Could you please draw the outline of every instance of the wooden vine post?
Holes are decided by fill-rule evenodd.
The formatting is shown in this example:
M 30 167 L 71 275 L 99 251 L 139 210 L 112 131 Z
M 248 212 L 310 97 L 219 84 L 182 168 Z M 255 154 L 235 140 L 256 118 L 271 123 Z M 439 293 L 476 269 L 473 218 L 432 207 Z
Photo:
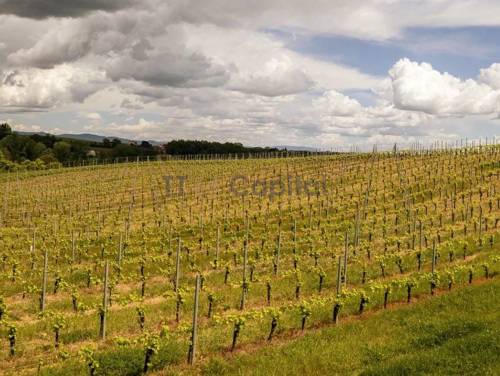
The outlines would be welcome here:
M 178 245 L 176 257 L 176 264 L 175 277 L 174 288 L 175 292 L 178 292 L 179 285 L 180 265 L 180 261 L 181 243 L 181 239 L 179 235 L 178 241 Z
M 431 272 L 433 273 L 435 272 L 436 258 L 436 243 L 434 239 L 433 243 L 432 254 L 432 263 Z
M 337 296 L 339 296 L 341 289 L 341 275 L 342 259 L 340 255 L 338 258 L 337 273 L 336 288 L 336 292 Z
M 101 312 L 100 323 L 100 338 L 105 341 L 106 335 L 106 322 L 107 318 L 108 296 L 108 272 L 109 266 L 107 261 L 106 261 L 104 270 L 103 297 Z
M 343 273 L 344 285 L 347 286 L 347 265 L 348 255 L 349 239 L 347 231 L 345 234 L 345 243 L 344 256 L 343 269 Z
M 75 262 L 75 236 L 74 231 L 71 231 L 71 239 L 72 255 L 72 262 Z
M 277 275 L 279 270 L 279 265 L 281 250 L 281 231 L 279 228 L 279 230 L 276 242 L 276 249 L 274 265 L 274 274 Z
M 119 243 L 118 258 L 118 265 L 121 266 L 121 262 L 123 257 L 123 235 L 120 231 L 119 239 Z
M 217 233 L 216 246 L 216 250 L 215 265 L 214 265 L 217 269 L 219 265 L 220 242 L 220 225 L 218 225 L 217 228 Z
M 297 228 L 296 219 L 294 219 L 293 228 L 293 254 L 296 254 L 297 249 L 296 244 L 296 232 Z
M 193 311 L 193 315 L 192 330 L 191 343 L 189 349 L 188 358 L 188 362 L 190 365 L 194 364 L 196 355 L 197 334 L 198 314 L 199 299 L 200 281 L 200 275 L 198 274 L 196 275 L 195 288 L 194 302 Z
M 45 251 L 44 260 L 43 275 L 42 282 L 42 286 L 40 300 L 40 311 L 44 312 L 45 308 L 46 293 L 47 283 L 48 261 L 48 252 L 47 250 Z
M 242 280 L 242 294 L 240 304 L 240 310 L 243 310 L 244 308 L 246 298 L 247 288 L 247 281 L 246 274 L 248 258 L 248 237 L 247 237 L 244 242 L 244 250 Z
M 478 232 L 479 244 L 481 247 L 482 243 L 482 238 L 481 240 L 482 234 L 482 228 L 483 216 L 483 212 L 481 204 L 479 204 L 479 218 L 478 222 L 479 227 Z

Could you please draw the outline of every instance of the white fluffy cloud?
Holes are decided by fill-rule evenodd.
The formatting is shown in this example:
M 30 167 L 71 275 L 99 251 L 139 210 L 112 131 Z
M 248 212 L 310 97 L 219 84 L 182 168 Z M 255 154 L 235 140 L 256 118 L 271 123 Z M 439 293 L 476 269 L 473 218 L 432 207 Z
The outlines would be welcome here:
M 54 107 L 59 104 L 70 102 L 80 102 L 93 93 L 101 88 L 105 80 L 105 73 L 69 65 L 60 65 L 55 68 L 50 70 L 42 70 L 34 68 L 19 70 L 6 70 L 2 72 L 0 80 L 0 107 L 5 111 L 12 109 L 35 109 L 35 110 Z
M 422 136 L 422 131 L 417 127 L 428 121 L 432 116 L 421 112 L 399 110 L 391 102 L 383 101 L 376 105 L 364 107 L 357 101 L 347 96 L 335 91 L 327 91 L 320 97 L 313 101 L 313 111 L 319 116 L 318 123 L 321 124 L 323 133 L 332 133 L 344 136 L 359 137 L 368 138 L 376 136 Z
M 322 125 L 321 134 L 333 134 L 349 137 L 363 138 L 372 142 L 380 142 L 382 137 L 397 141 L 404 141 L 437 137 L 445 138 L 458 137 L 458 134 L 438 128 L 425 126 L 429 124 L 440 124 L 442 119 L 468 116 L 495 115 L 500 111 L 500 91 L 497 86 L 498 72 L 498 64 L 494 64 L 490 68 L 482 70 L 478 80 L 461 80 L 449 74 L 434 70 L 430 64 L 413 62 L 405 58 L 396 62 L 389 72 L 389 77 L 373 90 L 377 95 L 376 105 L 363 106 L 356 100 L 334 90 L 327 91 L 313 102 L 312 108 L 315 113 L 320 114 L 317 123 Z
M 484 83 L 492 87 L 492 88 L 500 90 L 500 63 L 495 63 L 490 66 L 490 67 L 483 69 L 481 69 L 479 77 L 479 80 Z
M 246 74 L 242 74 L 230 88 L 247 93 L 258 94 L 266 96 L 275 96 L 288 95 L 307 91 L 312 88 L 314 83 L 304 70 L 294 67 L 292 62 L 288 57 L 284 57 L 281 61 L 279 58 L 273 58 L 264 64 L 263 68 Z
M 401 59 L 390 69 L 389 74 L 392 81 L 393 101 L 397 108 L 405 110 L 426 112 L 430 114 L 458 116 L 484 114 L 490 114 L 500 111 L 500 92 L 487 85 L 471 79 L 461 80 L 447 73 L 441 73 L 433 69 L 430 64 L 413 62 L 407 59 Z
M 315 101 L 315 105 L 318 111 L 320 111 L 326 116 L 353 116 L 357 114 L 362 111 L 362 106 L 358 101 L 340 93 L 332 90 L 327 92 L 320 98 Z

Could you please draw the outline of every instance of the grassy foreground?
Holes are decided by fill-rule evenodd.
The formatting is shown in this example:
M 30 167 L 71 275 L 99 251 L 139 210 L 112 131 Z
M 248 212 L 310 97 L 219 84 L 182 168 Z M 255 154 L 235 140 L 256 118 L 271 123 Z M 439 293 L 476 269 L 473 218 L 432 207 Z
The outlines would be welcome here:
M 243 349 L 237 355 L 213 359 L 196 371 L 206 375 L 324 375 L 336 374 L 347 375 L 495 375 L 500 374 L 500 281 L 496 278 L 476 285 L 470 286 L 407 306 L 403 304 L 388 310 L 375 312 L 359 320 L 352 320 L 337 327 L 329 327 L 310 332 L 292 341 L 270 344 L 248 353 Z

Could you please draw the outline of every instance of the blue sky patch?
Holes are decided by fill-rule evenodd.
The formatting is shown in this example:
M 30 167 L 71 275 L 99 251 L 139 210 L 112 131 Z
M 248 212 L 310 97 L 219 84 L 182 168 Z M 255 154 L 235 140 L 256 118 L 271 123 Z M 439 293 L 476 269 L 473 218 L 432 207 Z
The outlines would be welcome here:
M 335 35 L 308 35 L 280 30 L 265 30 L 286 43 L 288 48 L 296 52 L 324 60 L 356 68 L 365 73 L 381 76 L 385 76 L 394 63 L 401 58 L 406 57 L 413 61 L 428 62 L 437 70 L 447 72 L 463 79 L 476 77 L 480 69 L 487 67 L 500 60 L 500 27 L 461 27 L 459 28 L 414 28 L 406 29 L 401 38 L 384 41 L 367 40 Z

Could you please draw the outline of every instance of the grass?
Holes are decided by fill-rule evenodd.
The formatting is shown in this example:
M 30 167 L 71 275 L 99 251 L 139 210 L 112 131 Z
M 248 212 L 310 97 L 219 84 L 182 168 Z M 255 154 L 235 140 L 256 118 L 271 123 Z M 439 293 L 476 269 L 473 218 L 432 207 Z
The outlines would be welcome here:
M 141 347 L 135 346 L 130 346 L 105 351 L 95 356 L 99 364 L 97 375 L 118 376 L 131 376 L 142 375 L 144 360 L 144 351 Z M 154 356 L 150 365 L 150 369 L 155 370 L 162 369 L 173 363 L 178 363 L 182 361 L 184 357 L 184 348 L 173 341 L 163 340 L 160 344 L 160 350 Z M 64 366 L 53 367 L 49 367 L 42 370 L 41 375 L 46 376 L 83 375 L 88 375 L 88 370 L 82 362 L 67 361 Z
M 376 312 L 359 320 L 354 320 L 336 327 L 330 327 L 309 332 L 295 340 L 269 344 L 255 351 L 242 349 L 237 355 L 214 358 L 195 371 L 190 370 L 185 373 L 199 373 L 206 375 L 324 375 L 338 374 L 345 375 L 500 375 L 500 281 L 495 279 L 410 305 L 400 305 L 390 310 Z

